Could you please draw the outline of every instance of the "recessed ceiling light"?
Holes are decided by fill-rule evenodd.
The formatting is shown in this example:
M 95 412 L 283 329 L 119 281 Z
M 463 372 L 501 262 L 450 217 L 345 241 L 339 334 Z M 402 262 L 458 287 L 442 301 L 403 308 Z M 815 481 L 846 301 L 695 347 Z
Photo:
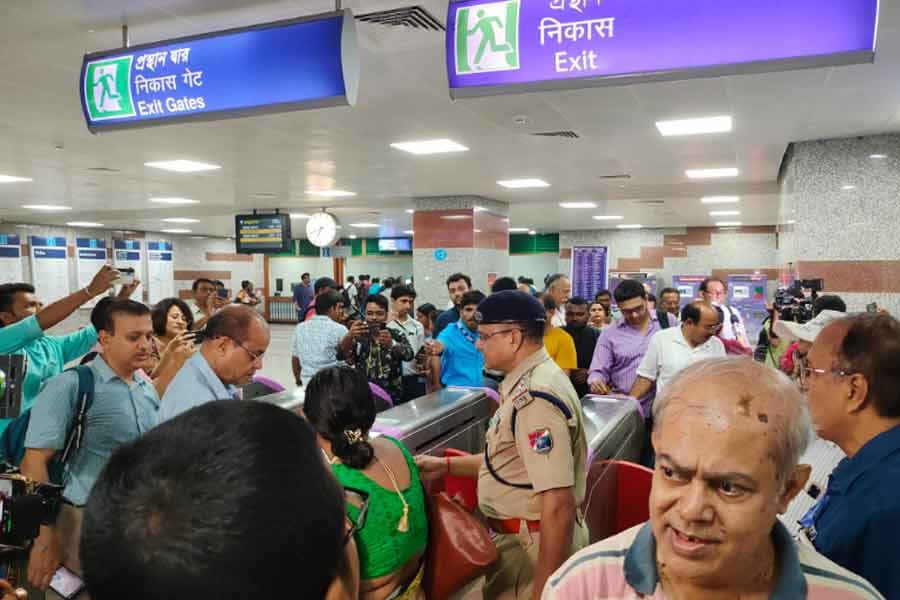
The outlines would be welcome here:
M 871 159 L 879 160 L 888 158 L 888 155 L 884 154 L 873 154 L 869 155 L 870 160 Z
M 190 237 L 190 239 L 195 239 L 199 240 L 206 239 L 205 236 L 201 236 L 193 235 L 188 237 Z
M 391 147 L 399 150 L 418 155 L 458 152 L 468 151 L 469 148 L 451 140 L 444 138 L 439 139 L 411 142 L 399 142 L 390 144 Z
M 410 214 L 414 214 L 415 212 L 415 210 L 413 209 L 407 209 L 406 208 L 405 213 Z
M 199 201 L 187 198 L 173 197 L 154 197 L 149 199 L 150 202 L 157 203 L 175 205 L 181 205 L 194 204 L 199 203 Z
M 290 213 L 290 218 L 293 219 L 307 219 L 309 218 L 309 214 L 297 213 Z
M 184 217 L 174 217 L 170 218 L 161 219 L 165 222 L 186 224 L 189 223 L 194 223 L 199 222 L 199 219 L 190 218 Z
M 162 231 L 163 233 L 178 234 L 182 234 L 191 233 L 191 229 L 179 229 L 175 228 L 177 229 L 163 229 Z
M 737 227 L 742 225 L 742 221 L 720 221 L 714 224 L 718 227 Z
M 701 202 L 704 204 L 727 204 L 736 203 L 740 202 L 740 197 L 736 196 L 710 196 L 701 198 Z
M 737 216 L 741 214 L 741 212 L 736 210 L 723 210 L 721 211 L 709 211 L 709 215 L 714 217 L 719 216 Z
M 615 226 L 619 229 L 638 229 L 642 228 L 642 225 L 638 224 L 624 224 Z
M 725 178 L 738 176 L 739 170 L 733 167 L 727 168 L 690 169 L 685 171 L 686 176 L 691 179 Z
M 592 218 L 595 220 L 601 221 L 605 221 L 622 220 L 623 218 L 622 216 L 612 215 L 597 215 Z
M 575 209 L 584 208 L 595 208 L 597 207 L 596 203 L 592 202 L 562 202 L 558 205 L 563 208 Z
M 67 206 L 60 205 L 42 204 L 29 204 L 20 206 L 25 209 L 32 210 L 52 212 L 53 211 L 64 211 L 71 210 L 71 207 Z
M 377 228 L 381 227 L 377 224 L 373 223 L 351 223 L 350 225 L 351 227 L 360 228 Z
M 349 238 L 352 239 L 357 239 L 357 235 L 355 234 L 350 234 Z
M 661 121 L 656 122 L 656 126 L 662 136 L 672 136 L 706 134 L 728 132 L 732 130 L 732 116 L 716 116 L 714 117 Z
M 528 233 L 530 235 L 535 235 L 538 233 L 534 230 L 529 230 Z
M 851 184 L 846 184 L 841 187 L 841 189 L 847 191 L 852 190 L 856 188 L 856 186 Z
M 305 194 L 321 197 L 331 198 L 336 197 L 345 197 L 354 196 L 357 194 L 351 191 L 339 190 L 306 190 Z
M 529 228 L 525 227 L 511 227 L 507 230 L 511 233 L 525 233 L 529 231 Z
M 71 222 L 67 222 L 66 225 L 73 227 L 101 227 L 105 226 L 101 223 L 82 221 L 75 221 Z
M 31 178 L 19 177 L 7 175 L 0 174 L 0 183 L 7 183 L 26 182 L 30 182 L 34 180 Z
M 792 220 L 787 220 L 786 223 L 790 225 L 795 224 L 796 224 L 796 220 L 790 219 Z
M 403 233 L 407 235 L 412 235 L 414 234 L 414 230 L 404 230 Z
M 536 178 L 522 178 L 524 179 L 498 180 L 497 183 L 501 186 L 507 188 L 513 189 L 544 188 L 549 187 L 550 184 L 543 180 Z
M 178 159 L 180 160 L 162 161 L 150 162 L 144 163 L 144 166 L 182 173 L 198 172 L 214 170 L 218 170 L 222 167 L 217 165 L 187 160 Z

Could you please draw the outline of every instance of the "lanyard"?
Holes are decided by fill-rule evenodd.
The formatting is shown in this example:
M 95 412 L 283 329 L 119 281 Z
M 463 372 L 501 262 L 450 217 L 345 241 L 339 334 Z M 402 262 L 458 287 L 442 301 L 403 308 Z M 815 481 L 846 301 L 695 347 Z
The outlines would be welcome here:
M 478 338 L 477 334 L 473 334 L 468 328 L 462 324 L 461 319 L 455 323 L 457 327 L 465 339 L 473 345 L 475 344 Z
M 800 526 L 800 530 L 811 542 L 815 542 L 818 534 L 815 524 L 817 519 L 826 508 L 831 499 L 827 489 L 824 496 L 814 504 L 798 522 Z M 829 477 L 829 488 L 831 482 Z

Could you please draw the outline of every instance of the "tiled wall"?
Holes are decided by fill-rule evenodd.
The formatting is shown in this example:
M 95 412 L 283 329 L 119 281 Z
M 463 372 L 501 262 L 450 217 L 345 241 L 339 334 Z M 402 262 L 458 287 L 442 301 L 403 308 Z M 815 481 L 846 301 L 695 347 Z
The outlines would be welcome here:
M 843 296 L 851 310 L 863 310 L 866 304 L 875 301 L 895 314 L 900 313 L 900 237 L 896 234 L 900 215 L 900 135 L 881 135 L 876 136 L 795 143 L 788 153 L 783 171 L 780 216 L 783 224 L 778 255 L 779 267 L 792 263 L 801 278 L 824 278 L 826 290 Z M 882 154 L 885 158 L 871 158 Z

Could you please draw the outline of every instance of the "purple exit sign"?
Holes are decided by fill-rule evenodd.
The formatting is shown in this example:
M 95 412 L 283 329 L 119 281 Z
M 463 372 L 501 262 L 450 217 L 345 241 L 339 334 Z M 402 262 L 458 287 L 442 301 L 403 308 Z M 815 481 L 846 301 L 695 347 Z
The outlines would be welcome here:
M 879 0 L 464 0 L 450 3 L 447 23 L 446 56 L 451 97 L 460 97 L 633 83 L 639 81 L 667 80 L 870 62 L 874 59 Z

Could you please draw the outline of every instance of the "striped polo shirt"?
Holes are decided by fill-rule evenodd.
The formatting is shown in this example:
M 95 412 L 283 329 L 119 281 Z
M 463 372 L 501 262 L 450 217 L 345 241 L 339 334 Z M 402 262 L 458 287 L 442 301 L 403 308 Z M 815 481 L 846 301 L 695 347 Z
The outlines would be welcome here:
M 646 522 L 582 550 L 574 555 L 551 576 L 543 593 L 542 600 L 623 600 L 652 599 L 661 600 L 665 598 L 656 567 L 656 544 L 650 523 Z M 795 544 L 784 525 L 777 521 L 773 531 L 773 539 L 780 562 L 779 579 L 770 600 L 875 600 L 883 598 L 871 584 L 825 558 L 810 547 Z

